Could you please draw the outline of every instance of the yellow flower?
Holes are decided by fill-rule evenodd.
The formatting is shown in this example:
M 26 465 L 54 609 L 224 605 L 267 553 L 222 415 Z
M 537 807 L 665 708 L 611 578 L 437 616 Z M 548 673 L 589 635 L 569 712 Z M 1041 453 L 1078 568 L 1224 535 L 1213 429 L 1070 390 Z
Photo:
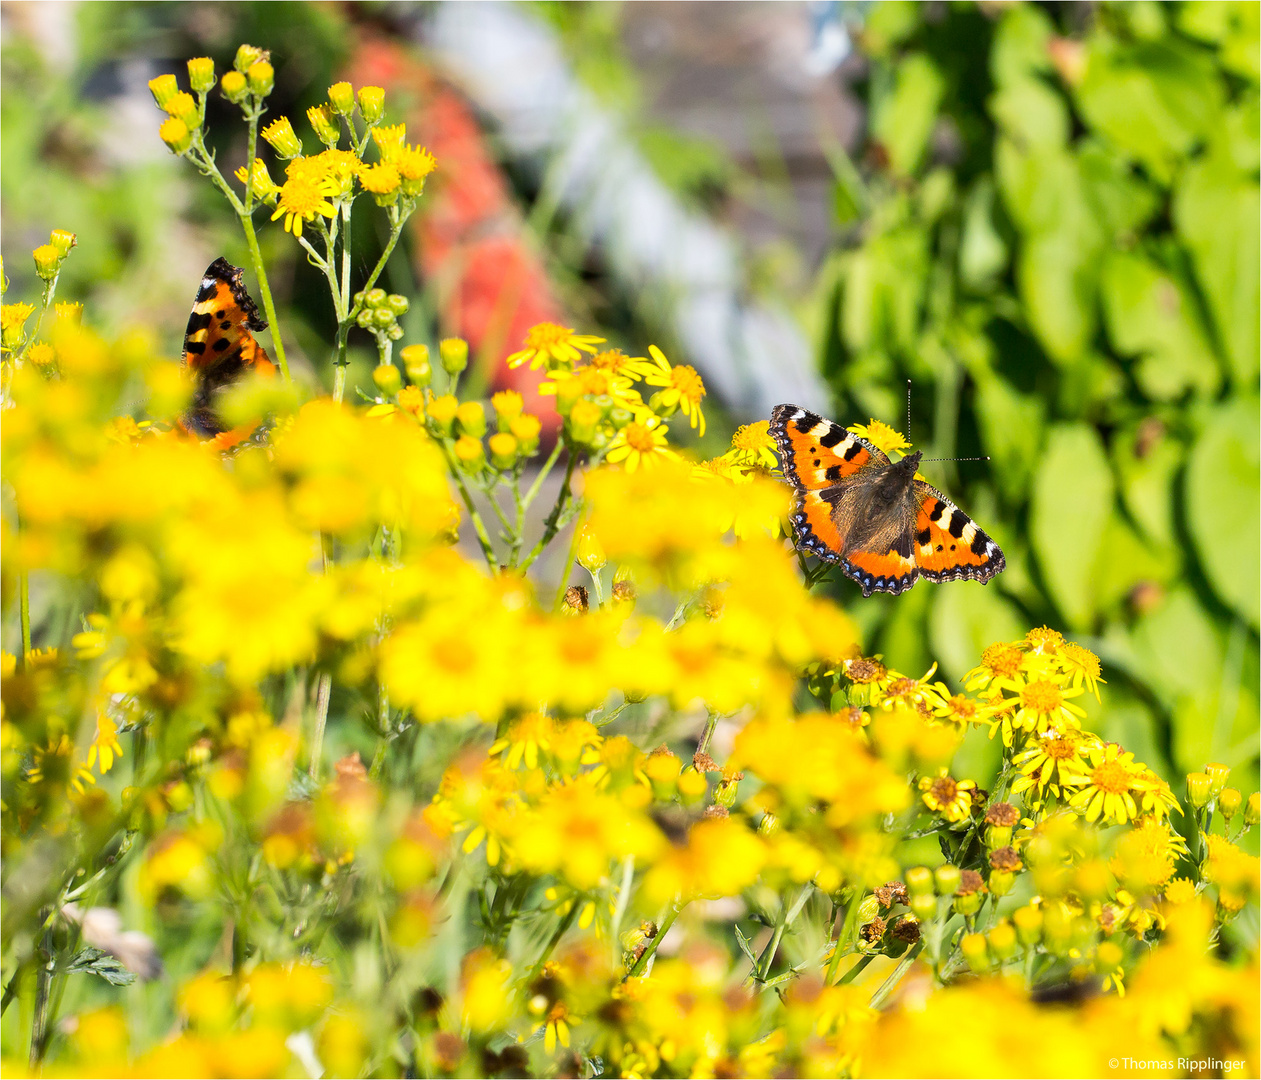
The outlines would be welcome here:
M 648 468 L 664 459 L 677 458 L 677 454 L 668 448 L 664 422 L 654 417 L 643 421 L 633 421 L 616 434 L 610 445 L 605 459 L 612 464 L 623 464 L 627 471 L 633 472 L 641 466 Z
M 932 811 L 940 814 L 948 821 L 956 823 L 966 820 L 971 814 L 973 793 L 976 789 L 976 782 L 971 780 L 956 781 L 944 772 L 935 777 L 922 777 L 918 785 L 923 794 L 922 798 L 925 805 Z
M 99 771 L 102 775 L 111 769 L 115 758 L 121 756 L 123 752 L 118 736 L 117 725 L 109 716 L 102 712 L 97 715 L 97 731 L 88 751 L 87 761 L 88 767 L 96 764 L 99 758 Z
M 312 220 L 317 213 L 330 218 L 337 212 L 327 196 L 337 195 L 337 188 L 334 182 L 327 178 L 317 183 L 298 177 L 291 177 L 280 189 L 277 207 L 271 221 L 285 216 L 284 231 L 291 232 L 296 238 L 301 236 L 303 222 Z
M 1068 783 L 1079 788 L 1070 800 L 1070 805 L 1083 813 L 1088 821 L 1093 822 L 1100 819 L 1123 824 L 1138 815 L 1138 808 L 1133 792 L 1140 789 L 1148 771 L 1145 766 L 1134 761 L 1133 754 L 1114 743 L 1099 743 L 1087 748 L 1088 766 L 1084 763 L 1078 764 L 1070 775 L 1065 778 Z
M 1062 687 L 1048 679 L 1035 679 L 1020 689 L 1018 698 L 999 700 L 985 709 L 989 715 L 1001 717 L 1005 745 L 1011 745 L 1012 734 L 1015 730 L 1039 734 L 1079 728 L 1086 712 L 1069 700 L 1085 692 L 1082 687 Z
M 664 388 L 653 397 L 668 416 L 677 409 L 688 417 L 690 425 L 703 436 L 705 432 L 705 422 L 700 403 L 706 392 L 701 378 L 693 367 L 686 365 L 672 366 L 660 349 L 655 345 L 649 345 L 649 351 L 653 361 L 640 361 L 636 368 L 647 384 Z
M 364 166 L 351 151 L 329 148 L 309 160 L 314 162 L 313 169 L 317 167 L 321 170 L 316 179 L 325 178 L 332 181 L 337 187 L 337 194 L 344 197 L 350 194 L 355 179 Z
M 382 154 L 383 159 L 389 160 L 392 152 L 403 147 L 406 136 L 406 124 L 396 124 L 376 127 L 372 131 L 372 138 Z
M 425 179 L 436 167 L 436 159 L 427 149 L 410 146 L 405 146 L 392 154 L 391 161 L 402 178 L 402 190 L 405 195 L 414 196 L 419 194 L 423 189 Z
M 1060 665 L 1071 677 L 1074 688 L 1083 685 L 1099 700 L 1098 683 L 1107 682 L 1100 677 L 1100 662 L 1098 657 L 1091 651 L 1073 642 L 1063 643 L 1059 651 L 1058 657 Z
M 508 365 L 515 368 L 527 362 L 533 370 L 543 366 L 550 371 L 556 367 L 569 368 L 580 359 L 583 352 L 594 354 L 596 350 L 595 345 L 605 340 L 600 337 L 576 334 L 574 330 L 552 323 L 540 323 L 531 328 L 527 333 L 523 348 L 508 357 Z
M 74 745 L 65 733 L 51 739 L 45 745 L 34 750 L 27 778 L 30 783 L 55 785 L 63 789 L 72 788 L 81 795 L 85 790 L 85 786 L 96 782 L 88 766 L 82 762 L 74 763 Z
M 1041 736 L 1012 760 L 1022 774 L 1013 782 L 1012 793 L 1019 794 L 1036 786 L 1035 799 L 1040 802 L 1047 791 L 1057 797 L 1073 772 L 1073 768 L 1082 761 L 1090 741 L 1079 732 L 1068 730 L 1063 732 L 1051 731 Z
M 738 427 L 731 440 L 731 449 L 723 456 L 737 466 L 762 468 L 770 470 L 776 468 L 778 463 L 775 451 L 775 443 L 769 432 L 769 421 L 761 421 Z
M 887 454 L 909 449 L 911 445 L 906 439 L 904 435 L 881 421 L 872 419 L 868 425 L 855 424 L 847 428 L 848 431 L 865 439 L 880 450 Z
M 386 196 L 397 192 L 401 182 L 401 178 L 397 169 L 391 164 L 387 162 L 363 167 L 360 171 L 358 180 L 365 191 L 376 196 Z
M 255 159 L 254 166 L 254 173 L 250 185 L 255 198 L 269 203 L 273 203 L 280 189 L 271 178 L 264 162 L 260 159 Z M 245 167 L 241 166 L 235 173 L 236 177 L 243 185 L 247 183 L 247 173 Z

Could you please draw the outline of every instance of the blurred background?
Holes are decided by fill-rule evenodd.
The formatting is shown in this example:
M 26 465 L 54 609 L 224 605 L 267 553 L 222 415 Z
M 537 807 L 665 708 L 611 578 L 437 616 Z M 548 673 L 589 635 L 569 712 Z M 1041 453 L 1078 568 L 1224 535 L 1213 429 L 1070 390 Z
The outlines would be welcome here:
M 501 364 L 534 322 L 556 320 L 641 354 L 650 340 L 706 377 L 710 431 L 696 453 L 721 453 L 735 425 L 765 418 L 778 401 L 809 406 L 847 424 L 875 418 L 903 427 L 906 379 L 914 380 L 910 439 L 930 457 L 989 455 L 989 460 L 928 464 L 924 471 L 1004 546 L 1009 568 L 988 587 L 964 582 L 864 600 L 847 580 L 830 587 L 861 625 L 867 650 L 916 675 L 936 659 L 954 684 L 989 643 L 1046 623 L 1098 651 L 1106 665 L 1101 730 L 1169 777 L 1214 760 L 1247 770 L 1236 786 L 1257 786 L 1261 525 L 1259 373 L 1258 14 L 1256 3 L 884 3 L 0 3 L 0 193 L 10 300 L 36 292 L 28 252 L 56 226 L 79 234 L 58 298 L 85 300 L 88 320 L 109 334 L 138 323 L 153 327 L 158 354 L 175 358 L 200 273 L 218 255 L 249 264 L 234 220 L 218 193 L 162 145 L 147 80 L 207 54 L 225 71 L 241 41 L 272 49 L 278 82 L 270 107 L 307 133 L 304 114 L 338 78 L 385 86 L 390 115 L 436 154 L 440 167 L 381 284 L 414 298 L 404 324 L 409 342 L 468 337 L 478 387 L 526 386 Z M 278 223 L 261 230 L 291 361 L 311 387 L 332 385 L 327 351 L 333 325 L 323 284 Z M 244 159 L 244 125 L 216 94 L 209 123 L 222 166 Z M 371 267 L 384 242 L 368 212 L 355 234 L 357 265 Z M 370 388 L 370 339 L 355 337 L 350 384 Z M 974 738 L 960 767 L 982 776 L 993 745 Z

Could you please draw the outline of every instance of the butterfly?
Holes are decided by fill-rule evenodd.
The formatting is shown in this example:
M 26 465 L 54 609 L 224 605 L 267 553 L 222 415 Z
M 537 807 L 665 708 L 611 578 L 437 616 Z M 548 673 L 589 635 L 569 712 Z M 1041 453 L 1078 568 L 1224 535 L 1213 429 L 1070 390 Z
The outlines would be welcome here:
M 268 327 L 243 284 L 244 271 L 219 256 L 207 269 L 201 281 L 185 332 L 182 361 L 195 378 L 193 400 L 180 422 L 185 431 L 202 439 L 211 439 L 226 449 L 244 440 L 255 429 L 255 425 L 230 431 L 216 410 L 217 401 L 224 391 L 250 370 L 270 375 L 276 370 L 268 354 L 252 335 Z
M 987 582 L 1006 567 L 1005 558 L 997 544 L 943 494 L 915 476 L 922 454 L 918 451 L 894 463 L 872 443 L 817 415 L 792 404 L 775 406 L 769 428 L 778 446 L 783 473 L 795 492 L 792 519 L 798 548 L 840 565 L 843 572 L 861 585 L 865 597 L 877 591 L 901 594 L 921 577 L 933 582 L 972 580 Z

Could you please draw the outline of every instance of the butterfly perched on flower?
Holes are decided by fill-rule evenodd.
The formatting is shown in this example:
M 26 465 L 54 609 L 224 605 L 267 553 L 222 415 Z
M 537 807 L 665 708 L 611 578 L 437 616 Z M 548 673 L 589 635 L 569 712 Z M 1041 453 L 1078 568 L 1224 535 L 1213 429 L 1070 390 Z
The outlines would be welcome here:
M 944 495 L 914 475 L 922 456 L 918 451 L 894 462 L 872 443 L 830 421 L 797 406 L 785 403 L 774 408 L 769 429 L 776 441 L 783 471 L 795 494 L 792 519 L 798 548 L 835 564 L 862 586 L 864 597 L 878 591 L 902 594 L 922 576 L 932 582 L 963 580 L 987 582 L 1006 567 L 1005 557 L 996 543 Z
M 213 439 L 225 449 L 242 441 L 255 429 L 253 425 L 238 431 L 230 431 L 216 410 L 218 400 L 225 390 L 251 370 L 270 375 L 276 370 L 266 351 L 253 336 L 253 332 L 265 330 L 268 325 L 244 286 L 242 270 L 219 256 L 207 269 L 201 281 L 185 332 L 182 361 L 195 378 L 193 400 L 180 422 L 185 431 L 202 439 Z

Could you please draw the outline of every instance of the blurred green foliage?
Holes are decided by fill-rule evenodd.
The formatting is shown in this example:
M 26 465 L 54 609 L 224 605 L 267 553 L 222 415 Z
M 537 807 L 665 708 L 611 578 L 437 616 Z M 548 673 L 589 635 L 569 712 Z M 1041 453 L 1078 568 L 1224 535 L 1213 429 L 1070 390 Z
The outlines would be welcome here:
M 836 207 L 851 239 L 831 256 L 820 277 L 822 356 L 843 419 L 900 421 L 906 376 L 915 381 L 911 438 L 934 455 L 987 454 L 991 462 L 927 464 L 925 473 L 951 490 L 1006 550 L 1010 568 L 988 588 L 969 582 L 851 606 L 867 624 L 867 640 L 905 670 L 937 659 L 956 678 L 981 646 L 1043 621 L 1084 638 L 1106 659 L 1112 736 L 1183 771 L 1208 758 L 1254 768 L 1258 745 L 1259 521 L 1258 341 L 1259 299 L 1258 4 L 1249 3 L 984 5 L 887 2 L 869 6 L 858 43 L 867 56 L 868 145 L 857 167 L 838 168 Z

